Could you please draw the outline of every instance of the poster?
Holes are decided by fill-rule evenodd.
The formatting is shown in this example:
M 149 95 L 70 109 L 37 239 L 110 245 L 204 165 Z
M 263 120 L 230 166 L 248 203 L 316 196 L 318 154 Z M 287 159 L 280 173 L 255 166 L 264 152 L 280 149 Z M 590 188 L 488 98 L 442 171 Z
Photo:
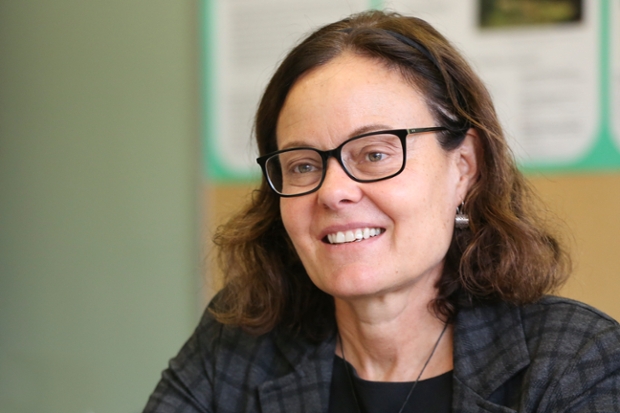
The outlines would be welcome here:
M 316 0 L 271 0 L 258 3 L 251 0 L 212 0 L 210 14 L 215 41 L 210 56 L 212 82 L 209 129 L 205 143 L 207 175 L 215 179 L 241 180 L 256 177 L 259 172 L 254 163 L 256 152 L 251 143 L 252 116 L 265 83 L 286 51 L 304 34 L 316 27 L 369 7 L 383 8 L 421 17 L 432 24 L 461 50 L 487 85 L 492 95 L 509 143 L 519 165 L 526 171 L 553 171 L 557 172 L 620 169 L 620 0 L 363 0 L 353 1 Z

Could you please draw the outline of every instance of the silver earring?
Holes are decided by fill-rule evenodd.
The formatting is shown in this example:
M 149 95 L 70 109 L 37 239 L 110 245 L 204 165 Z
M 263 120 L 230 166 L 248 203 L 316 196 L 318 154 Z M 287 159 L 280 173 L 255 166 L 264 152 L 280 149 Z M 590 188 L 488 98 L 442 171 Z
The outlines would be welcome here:
M 463 212 L 464 202 L 462 202 L 460 206 L 456 208 L 455 224 L 455 228 L 460 229 L 465 229 L 469 227 L 469 216 L 465 213 Z

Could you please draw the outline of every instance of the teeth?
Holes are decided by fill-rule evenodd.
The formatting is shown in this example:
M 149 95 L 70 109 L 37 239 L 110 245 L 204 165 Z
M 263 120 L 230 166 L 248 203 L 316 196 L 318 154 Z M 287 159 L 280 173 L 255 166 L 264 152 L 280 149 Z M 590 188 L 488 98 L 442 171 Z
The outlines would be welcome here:
M 330 234 L 327 235 L 328 242 L 331 244 L 336 244 L 347 243 L 356 241 L 360 241 L 381 234 L 382 230 L 379 228 L 367 228 L 360 228 L 355 230 L 351 230 L 342 232 L 340 231 L 336 233 Z
M 341 232 L 339 232 L 336 234 L 336 238 L 335 242 L 338 243 L 344 243 L 345 241 L 345 234 Z

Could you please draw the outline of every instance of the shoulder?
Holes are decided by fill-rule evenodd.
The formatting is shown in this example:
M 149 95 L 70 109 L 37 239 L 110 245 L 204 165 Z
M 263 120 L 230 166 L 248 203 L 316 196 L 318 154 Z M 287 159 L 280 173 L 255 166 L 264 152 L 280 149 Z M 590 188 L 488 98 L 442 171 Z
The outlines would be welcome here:
M 570 322 L 577 323 L 577 327 L 583 327 L 584 323 L 590 325 L 593 323 L 602 327 L 609 326 L 618 326 L 618 322 L 611 317 L 600 311 L 584 303 L 567 298 L 552 296 L 546 296 L 537 302 L 520 307 L 522 313 L 524 318 L 524 322 L 546 320 L 562 323 Z
M 515 406 L 521 403 L 544 406 L 544 411 L 569 411 L 568 407 L 587 401 L 601 411 L 613 404 L 615 395 L 620 392 L 620 326 L 614 319 L 583 303 L 559 297 L 545 297 L 537 302 L 517 307 L 504 302 L 460 310 L 455 327 L 455 373 L 467 386 L 486 399 L 491 400 L 500 396 Z
M 549 381 L 547 389 L 540 398 L 550 406 L 570 406 L 580 402 L 586 402 L 595 407 L 594 411 L 607 410 L 620 390 L 620 327 L 617 321 L 603 313 L 583 303 L 556 297 L 547 297 L 540 301 L 522 308 L 523 329 L 531 359 L 529 370 L 529 381 L 532 386 L 541 377 Z M 539 390 L 528 389 L 531 394 Z
M 185 411 L 191 412 L 234 411 L 260 411 L 258 392 L 263 391 L 263 395 L 268 394 L 265 390 L 268 384 L 295 373 L 297 360 L 302 360 L 308 350 L 309 346 L 284 331 L 275 330 L 263 335 L 252 335 L 239 327 L 220 323 L 207 308 L 194 332 L 177 355 L 170 362 L 144 411 L 149 412 Z
M 324 360 L 326 354 L 333 356 L 333 347 L 335 347 L 335 336 L 321 342 L 313 342 L 290 330 L 282 327 L 277 327 L 265 334 L 255 335 L 238 326 L 224 324 L 218 321 L 207 307 L 194 335 L 195 339 L 199 344 L 206 363 L 211 371 L 216 383 L 230 383 L 241 380 L 246 385 L 250 383 L 261 383 L 274 378 L 279 378 L 298 371 L 301 367 L 316 360 Z
M 287 346 L 295 342 L 295 338 L 281 331 L 277 330 L 261 335 L 255 335 L 238 326 L 224 324 L 218 321 L 207 307 L 193 336 L 203 358 L 203 363 L 214 378 L 216 383 L 224 381 L 233 382 L 237 380 L 245 380 L 256 378 L 261 381 L 273 376 L 284 374 L 291 368 L 283 352 L 287 351 Z
M 563 347 L 578 347 L 597 336 L 616 336 L 620 330 L 618 322 L 602 312 L 584 303 L 564 298 L 548 296 L 535 303 L 519 307 L 524 333 L 529 343 L 539 341 L 551 344 L 555 342 Z
M 284 401 L 288 405 L 310 400 L 322 396 L 322 404 L 326 404 L 326 396 L 332 365 L 334 340 L 318 343 L 312 343 L 283 328 L 277 328 L 263 335 L 254 335 L 237 326 L 221 324 L 207 309 L 196 331 L 195 336 L 203 349 L 201 362 L 209 378 L 214 406 L 224 406 L 231 411 L 275 411 L 275 405 Z
M 501 302 L 489 305 L 480 305 L 470 308 L 465 308 L 460 310 L 457 317 L 457 326 L 467 338 L 482 337 L 494 338 L 498 331 L 515 330 L 522 330 L 527 341 L 539 339 L 551 340 L 558 335 L 572 343 L 601 332 L 614 332 L 620 329 L 619 323 L 608 315 L 586 304 L 566 298 L 551 296 L 546 296 L 536 302 L 520 306 L 516 306 Z
M 575 359 L 579 351 L 593 350 L 597 349 L 603 353 L 607 351 L 620 355 L 620 326 L 617 321 L 600 311 L 584 303 L 560 297 L 547 296 L 536 302 L 521 306 L 515 306 L 504 303 L 480 306 L 462 310 L 457 318 L 456 331 L 458 341 L 464 341 L 472 344 L 485 342 L 495 349 L 504 346 L 515 349 L 520 346 L 530 359 L 549 359 L 560 362 Z
M 155 390 L 150 397 L 144 412 L 153 413 L 180 411 L 196 413 L 216 412 L 220 393 L 227 395 L 232 391 L 238 393 L 244 370 L 248 370 L 252 359 L 260 359 L 257 355 L 260 341 L 236 328 L 228 327 L 218 322 L 207 308 L 193 333 L 175 357 L 171 359 L 167 369 L 163 371 L 162 376 Z M 243 407 L 255 407 L 253 400 L 244 399 L 235 394 L 225 406 L 235 401 L 243 404 Z M 219 380 L 223 375 L 228 381 Z

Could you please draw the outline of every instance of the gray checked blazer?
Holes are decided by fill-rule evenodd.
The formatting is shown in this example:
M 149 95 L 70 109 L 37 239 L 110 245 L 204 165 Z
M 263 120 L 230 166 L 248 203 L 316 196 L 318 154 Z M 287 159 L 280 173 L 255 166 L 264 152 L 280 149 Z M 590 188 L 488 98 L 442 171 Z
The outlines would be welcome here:
M 454 341 L 453 412 L 620 412 L 620 327 L 616 321 L 584 304 L 556 297 L 546 297 L 539 302 L 521 307 L 499 304 L 460 310 L 455 322 Z M 243 412 L 286 413 L 327 412 L 336 337 L 319 344 L 313 344 L 276 330 L 259 337 L 248 335 L 239 329 L 218 324 L 207 311 L 196 331 L 163 373 L 161 378 L 143 413 L 239 413 Z

